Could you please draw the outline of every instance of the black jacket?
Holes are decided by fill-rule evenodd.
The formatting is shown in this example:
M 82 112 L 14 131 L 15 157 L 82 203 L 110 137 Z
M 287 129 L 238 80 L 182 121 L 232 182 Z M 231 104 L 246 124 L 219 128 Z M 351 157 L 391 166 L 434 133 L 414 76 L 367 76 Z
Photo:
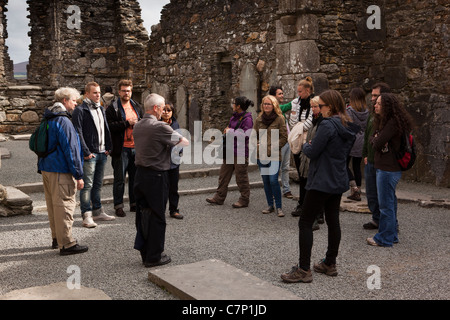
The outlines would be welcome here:
M 84 100 L 83 103 L 75 108 L 72 114 L 72 122 L 76 130 L 79 135 L 83 152 L 84 157 L 88 156 L 92 153 L 99 153 L 99 142 L 98 135 L 95 123 L 90 111 L 88 104 Z M 106 119 L 104 108 L 100 106 L 101 111 L 103 115 L 104 120 L 105 136 L 105 147 L 106 151 L 110 151 L 112 146 L 111 145 L 111 140 L 109 128 Z
M 315 190 L 331 194 L 341 194 L 345 192 L 349 189 L 349 181 L 347 173 L 347 158 L 355 140 L 357 132 L 361 129 L 359 126 L 351 122 L 348 123 L 348 127 L 344 127 L 339 116 L 335 116 L 328 118 L 323 118 L 311 143 L 307 142 L 303 145 L 302 151 L 310 160 L 307 181 L 306 190 Z
M 111 132 L 112 144 L 112 156 L 120 156 L 122 151 L 124 140 L 125 130 L 130 126 L 129 122 L 124 119 L 126 119 L 125 112 L 120 101 L 120 98 L 116 98 L 110 105 L 106 110 L 106 116 L 109 127 Z M 139 121 L 143 116 L 143 109 L 138 103 L 131 99 L 130 102 L 137 115 Z

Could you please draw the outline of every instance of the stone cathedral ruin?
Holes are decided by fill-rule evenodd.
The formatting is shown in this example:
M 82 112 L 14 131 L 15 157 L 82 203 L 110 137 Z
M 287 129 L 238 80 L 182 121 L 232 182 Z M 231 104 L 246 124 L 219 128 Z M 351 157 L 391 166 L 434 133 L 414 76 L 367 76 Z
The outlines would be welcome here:
M 136 0 L 27 0 L 31 30 L 30 55 L 27 80 L 19 83 L 13 79 L 12 66 L 5 43 L 7 36 L 7 21 L 4 14 L 8 0 L 0 0 L 0 134 L 29 133 L 38 123 L 45 107 L 51 103 L 54 90 L 61 86 L 72 86 L 81 90 L 88 81 L 96 81 L 102 86 L 115 86 L 119 79 L 130 78 L 135 83 L 134 96 L 140 102 L 149 92 L 156 92 L 176 103 L 179 120 L 183 127 L 192 131 L 194 122 L 201 120 L 203 129 L 225 127 L 231 113 L 230 102 L 234 96 L 245 95 L 256 102 L 252 114 L 257 115 L 261 99 L 273 84 L 282 85 L 287 100 L 295 98 L 297 81 L 307 76 L 312 76 L 317 94 L 328 88 L 339 90 L 346 99 L 351 88 L 358 86 L 370 93 L 371 85 L 379 81 L 387 82 L 404 103 L 416 122 L 415 132 L 419 155 L 415 167 L 404 175 L 408 179 L 450 187 L 450 147 L 449 16 L 450 4 L 447 0 L 409 1 L 364 0 L 360 1 L 332 0 L 172 0 L 163 9 L 160 23 L 152 27 L 150 38 L 142 23 L 141 10 Z

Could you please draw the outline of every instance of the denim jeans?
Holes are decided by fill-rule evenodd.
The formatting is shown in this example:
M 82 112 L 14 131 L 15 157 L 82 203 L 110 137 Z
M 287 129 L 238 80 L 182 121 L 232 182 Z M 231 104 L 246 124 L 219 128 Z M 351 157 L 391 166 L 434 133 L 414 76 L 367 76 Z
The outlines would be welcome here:
M 135 162 L 135 149 L 127 148 L 123 147 L 121 156 L 114 156 L 111 161 L 114 172 L 113 194 L 114 202 L 114 208 L 116 209 L 124 207 L 123 202 L 123 198 L 125 190 L 125 180 L 127 172 L 128 174 L 128 186 L 129 200 L 130 206 L 135 205 L 134 189 L 134 182 L 136 169 Z
M 377 244 L 382 246 L 391 247 L 393 244 L 398 242 L 397 222 L 397 198 L 395 192 L 396 187 L 401 177 L 401 171 L 391 172 L 378 169 L 376 171 L 377 190 L 380 212 L 380 216 L 378 232 L 373 238 Z
M 90 211 L 96 211 L 102 208 L 101 199 L 101 190 L 103 182 L 105 165 L 107 161 L 107 155 L 104 153 L 94 153 L 94 157 L 88 160 L 85 159 L 83 168 L 84 172 L 83 181 L 84 179 L 84 188 L 80 192 L 80 208 L 83 217 L 85 212 Z M 96 214 L 93 212 L 94 216 Z
M 366 195 L 368 207 L 372 214 L 372 219 L 377 225 L 379 224 L 380 214 L 378 200 L 377 186 L 376 177 L 376 170 L 374 167 L 374 163 L 368 162 L 365 166 L 364 171 L 366 190 Z
M 282 193 L 285 194 L 290 191 L 289 177 L 290 159 L 291 159 L 290 154 L 291 154 L 290 149 L 289 143 L 286 143 L 281 149 L 282 162 L 281 163 L 281 177 L 282 189 Z
M 273 207 L 275 198 L 275 202 L 276 208 L 282 208 L 281 190 L 280 185 L 278 181 L 278 176 L 280 168 L 280 161 L 271 161 L 266 164 L 262 164 L 258 158 L 257 162 L 258 166 L 259 166 L 262 178 L 267 202 L 269 207 Z

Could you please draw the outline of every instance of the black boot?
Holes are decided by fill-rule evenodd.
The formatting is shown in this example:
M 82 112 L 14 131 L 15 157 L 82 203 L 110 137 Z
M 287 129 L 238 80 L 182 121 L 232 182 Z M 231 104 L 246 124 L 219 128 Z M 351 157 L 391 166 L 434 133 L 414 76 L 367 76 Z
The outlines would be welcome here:
M 301 215 L 302 209 L 302 207 L 299 203 L 296 208 L 292 213 L 291 211 L 291 215 L 297 217 Z

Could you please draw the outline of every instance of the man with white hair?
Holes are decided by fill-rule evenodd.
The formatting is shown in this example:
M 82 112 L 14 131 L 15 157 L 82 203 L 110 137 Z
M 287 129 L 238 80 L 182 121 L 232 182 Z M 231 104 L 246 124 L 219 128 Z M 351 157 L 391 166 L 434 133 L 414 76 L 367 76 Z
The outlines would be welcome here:
M 172 259 L 164 253 L 166 223 L 165 214 L 168 197 L 168 171 L 170 167 L 171 148 L 176 145 L 184 147 L 189 145 L 189 141 L 176 132 L 166 122 L 160 121 L 165 104 L 165 99 L 157 94 L 151 94 L 145 98 L 144 107 L 145 113 L 141 121 L 137 122 L 134 127 L 133 133 L 135 145 L 135 163 L 137 167 L 134 188 L 135 198 L 137 206 L 136 215 L 136 226 L 137 230 L 134 248 L 140 251 L 145 268 L 168 264 Z
M 79 245 L 72 235 L 73 216 L 76 205 L 75 197 L 77 189 L 81 190 L 84 186 L 83 173 L 83 154 L 79 137 L 70 119 L 70 113 L 75 109 L 77 100 L 80 95 L 75 88 L 61 88 L 55 91 L 55 103 L 45 110 L 44 117 L 48 119 L 48 149 L 52 151 L 46 157 L 38 159 L 38 169 L 42 176 L 48 214 L 53 242 L 52 249 L 60 248 L 60 255 L 68 255 L 86 252 L 89 247 Z

